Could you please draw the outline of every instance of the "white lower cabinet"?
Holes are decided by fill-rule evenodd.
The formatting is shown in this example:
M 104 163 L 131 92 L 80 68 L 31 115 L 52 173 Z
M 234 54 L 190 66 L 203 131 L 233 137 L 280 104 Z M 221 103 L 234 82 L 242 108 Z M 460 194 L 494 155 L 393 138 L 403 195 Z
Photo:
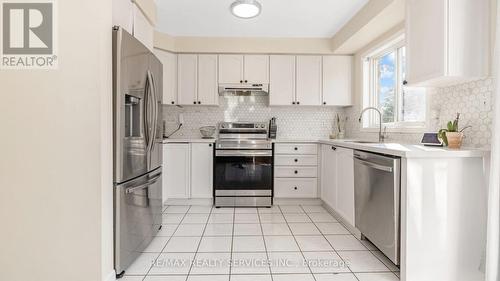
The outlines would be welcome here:
M 190 183 L 190 145 L 186 143 L 172 143 L 163 145 L 163 199 L 164 203 L 168 199 L 187 199 L 190 195 L 189 189 Z
M 163 145 L 163 198 L 164 202 L 169 199 L 203 199 L 212 198 L 213 190 L 213 143 L 168 143 Z
M 355 226 L 354 183 L 354 167 L 353 150 L 324 144 L 321 147 L 321 199 L 327 204 L 339 215 L 352 226 Z
M 317 197 L 317 178 L 296 178 L 292 179 L 282 178 L 276 178 L 274 183 L 275 197 L 298 198 L 313 198 Z M 275 195 L 278 194 L 278 196 Z
M 274 161 L 275 165 L 274 172 L 274 198 L 318 198 L 318 163 L 317 144 L 299 143 L 277 143 L 275 146 L 275 154 Z
M 348 222 L 353 226 L 355 225 L 355 214 L 354 181 L 354 167 L 353 150 L 344 148 L 337 148 L 337 204 L 336 209 L 337 213 L 343 217 Z
M 336 147 L 329 145 L 322 144 L 321 147 L 321 194 L 320 196 L 322 200 L 332 208 L 336 210 L 337 204 L 337 158 Z
M 191 146 L 191 198 L 212 198 L 213 196 L 213 143 L 192 143 Z

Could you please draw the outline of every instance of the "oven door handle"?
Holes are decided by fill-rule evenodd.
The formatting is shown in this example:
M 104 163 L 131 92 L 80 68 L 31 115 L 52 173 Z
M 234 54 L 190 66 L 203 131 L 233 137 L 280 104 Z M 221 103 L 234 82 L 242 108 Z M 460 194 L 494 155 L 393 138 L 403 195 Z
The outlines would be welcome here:
M 221 157 L 248 157 L 257 156 L 272 157 L 272 151 L 270 150 L 216 150 L 216 157 L 220 156 Z

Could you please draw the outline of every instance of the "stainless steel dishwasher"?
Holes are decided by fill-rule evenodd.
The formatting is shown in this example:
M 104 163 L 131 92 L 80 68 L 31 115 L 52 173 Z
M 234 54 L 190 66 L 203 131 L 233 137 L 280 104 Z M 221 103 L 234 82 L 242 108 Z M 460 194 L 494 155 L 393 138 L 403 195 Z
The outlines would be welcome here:
M 399 265 L 400 261 L 400 175 L 401 158 L 383 155 L 361 151 L 354 151 L 354 174 L 355 196 L 355 225 L 361 232 L 363 236 L 367 238 L 389 258 L 394 264 Z

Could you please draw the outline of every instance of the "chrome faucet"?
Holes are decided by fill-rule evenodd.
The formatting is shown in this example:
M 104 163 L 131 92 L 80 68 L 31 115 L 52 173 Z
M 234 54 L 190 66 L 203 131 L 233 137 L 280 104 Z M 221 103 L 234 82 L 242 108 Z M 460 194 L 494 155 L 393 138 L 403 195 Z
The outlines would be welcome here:
M 379 142 L 384 142 L 385 138 L 386 138 L 385 134 L 385 130 L 383 134 L 382 129 L 382 114 L 378 108 L 372 107 L 368 107 L 364 109 L 363 109 L 361 113 L 360 114 L 359 121 L 361 124 L 363 115 L 367 110 L 375 110 L 379 115 Z M 386 128 L 385 129 L 386 131 Z

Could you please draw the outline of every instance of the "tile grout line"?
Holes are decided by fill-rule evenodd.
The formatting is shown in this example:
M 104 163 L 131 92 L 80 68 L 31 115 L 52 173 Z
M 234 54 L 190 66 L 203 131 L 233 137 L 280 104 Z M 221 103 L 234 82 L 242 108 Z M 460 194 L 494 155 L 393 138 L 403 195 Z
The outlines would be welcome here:
M 143 279 L 143 280 L 147 278 L 145 277 L 148 277 L 150 272 L 153 267 L 153 264 L 156 263 L 156 262 L 163 252 L 167 245 L 174 235 L 175 233 L 178 229 L 188 212 L 191 207 L 192 206 L 188 206 L 188 208 L 184 214 L 183 215 L 176 228 L 172 234 L 168 239 L 167 241 L 158 255 L 155 259 L 153 263 L 148 270 L 145 275 Z M 163 220 L 163 216 L 169 207 L 173 205 L 171 205 L 167 207 L 163 213 L 162 211 L 162 220 Z M 163 226 L 163 221 L 162 222 L 162 228 Z M 187 280 L 187 277 L 186 278 Z
M 285 220 L 285 222 L 290 231 L 293 238 L 295 242 L 296 243 L 300 253 L 302 255 L 303 261 L 303 262 L 305 261 L 309 270 L 310 273 L 314 280 L 317 281 L 315 276 L 310 267 L 309 263 L 306 258 L 291 228 L 289 225 L 289 224 L 284 215 L 283 211 L 280 206 L 279 208 L 282 215 Z M 301 208 L 303 207 L 299 206 L 302 210 L 302 211 L 306 212 Z
M 196 250 L 188 272 L 186 277 L 186 281 L 189 279 L 189 276 L 193 267 L 193 265 L 196 260 L 201 243 L 203 239 L 203 236 L 207 226 L 209 220 L 213 209 L 213 206 L 210 210 L 210 212 L 207 217 L 203 231 L 200 237 L 200 242 L 199 240 L 197 248 Z M 190 205 L 190 207 L 189 210 L 191 207 Z
M 267 248 L 267 244 L 266 243 L 263 229 L 261 220 L 260 215 L 259 209 L 257 209 L 257 214 L 259 222 L 259 224 L 261 231 L 263 241 L 268 264 L 269 273 L 272 281 L 274 280 L 271 268 L 270 260 L 269 255 Z
M 345 264 L 353 276 L 359 281 L 359 280 L 357 277 L 351 269 L 347 264 L 345 260 L 340 255 L 333 245 L 330 242 L 323 233 L 320 229 L 316 224 L 316 223 L 303 208 L 301 204 L 300 207 L 311 221 L 313 225 L 317 228 L 321 235 L 328 243 L 331 247 L 335 253 Z M 330 213 L 328 212 L 327 212 L 328 214 Z
M 232 266 L 233 251 L 234 237 L 235 223 L 235 219 L 236 211 L 234 207 L 232 208 L 233 210 L 232 214 L 233 216 L 232 226 L 231 241 L 230 256 L 230 260 L 231 264 L 229 266 L 229 281 L 231 280 Z

